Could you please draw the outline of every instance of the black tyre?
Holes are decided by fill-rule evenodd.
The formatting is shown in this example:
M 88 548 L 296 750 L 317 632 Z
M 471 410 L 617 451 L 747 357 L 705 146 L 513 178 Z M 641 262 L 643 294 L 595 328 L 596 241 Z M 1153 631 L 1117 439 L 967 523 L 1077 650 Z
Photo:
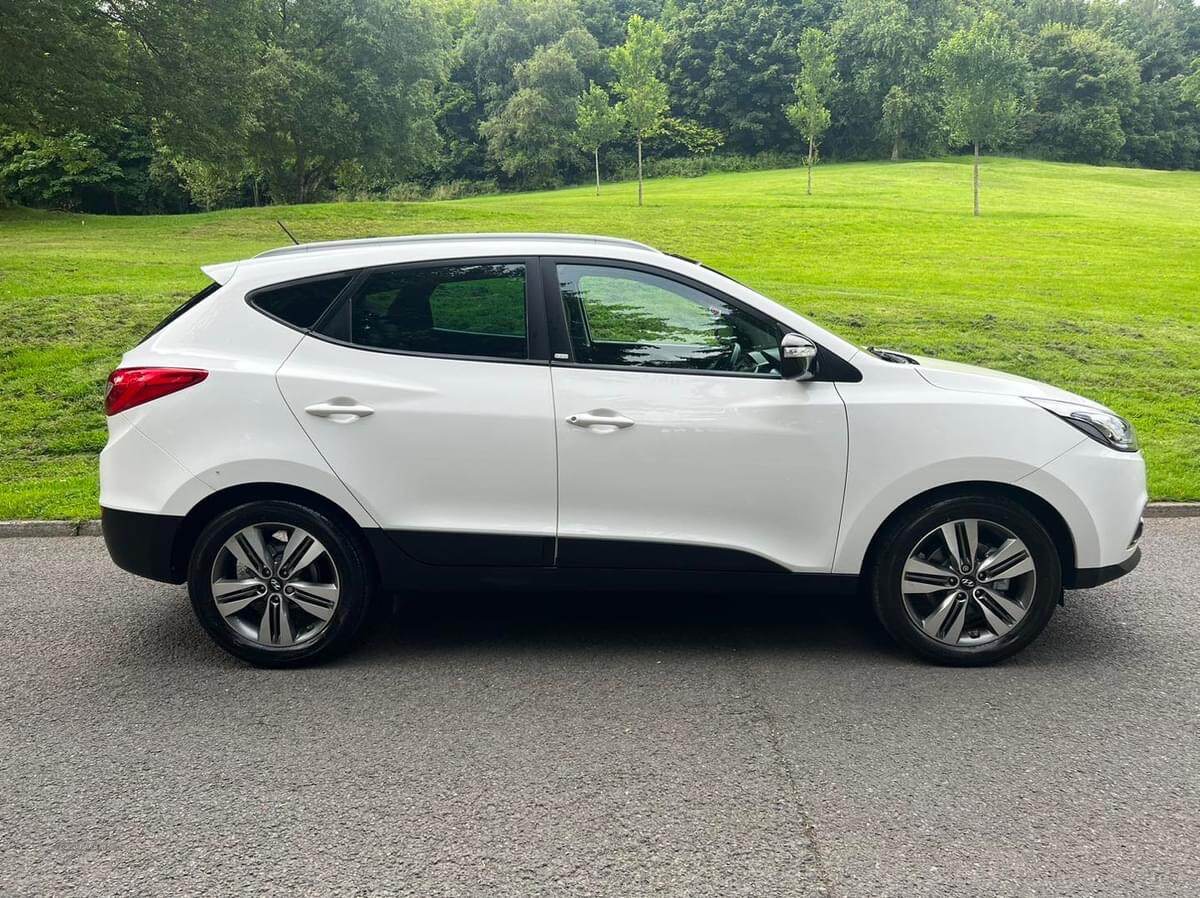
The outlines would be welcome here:
M 365 617 L 374 588 L 367 555 L 359 536 L 317 510 L 292 502 L 271 500 L 244 504 L 221 514 L 206 526 L 195 543 L 189 565 L 189 592 L 196 616 L 215 641 L 228 652 L 257 666 L 278 667 L 305 664 L 328 658 L 350 646 Z
M 901 515 L 887 525 L 867 577 L 871 598 L 878 619 L 895 640 L 928 660 L 950 665 L 983 665 L 1006 658 L 1032 642 L 1047 624 L 1062 596 L 1061 560 L 1051 537 L 1039 520 L 1020 503 L 1001 496 L 970 495 L 939 500 Z

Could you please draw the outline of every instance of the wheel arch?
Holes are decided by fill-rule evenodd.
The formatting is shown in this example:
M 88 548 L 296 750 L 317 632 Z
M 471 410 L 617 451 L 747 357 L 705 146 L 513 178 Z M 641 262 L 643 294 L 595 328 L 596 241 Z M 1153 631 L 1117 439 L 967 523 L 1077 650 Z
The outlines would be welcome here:
M 237 484 L 209 494 L 189 510 L 182 520 L 172 545 L 171 568 L 179 576 L 185 576 L 191 553 L 203 528 L 217 516 L 237 506 L 251 502 L 273 500 L 294 502 L 314 509 L 343 525 L 352 534 L 360 538 L 361 548 L 370 562 L 373 574 L 378 581 L 380 571 L 377 557 L 370 540 L 362 537 L 362 527 L 351 514 L 331 499 L 309 489 L 287 484 L 267 482 Z
M 987 481 L 963 481 L 937 486 L 911 497 L 890 512 L 877 527 L 863 556 L 860 573 L 865 577 L 882 548 L 882 536 L 893 521 L 913 509 L 939 500 L 967 495 L 985 495 L 1000 496 L 1021 504 L 1045 526 L 1053 541 L 1059 556 L 1064 578 L 1076 568 L 1076 548 L 1074 538 L 1065 518 L 1056 508 L 1043 498 L 1017 485 Z

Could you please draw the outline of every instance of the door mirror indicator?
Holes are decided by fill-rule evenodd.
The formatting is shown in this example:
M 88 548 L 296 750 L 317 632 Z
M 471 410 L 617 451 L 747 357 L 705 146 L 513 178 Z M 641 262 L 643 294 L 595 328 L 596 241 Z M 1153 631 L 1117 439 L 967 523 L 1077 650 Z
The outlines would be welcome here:
M 818 349 L 816 345 L 806 337 L 797 333 L 788 333 L 780 341 L 780 369 L 782 378 L 796 380 L 809 380 L 816 374 L 816 360 Z

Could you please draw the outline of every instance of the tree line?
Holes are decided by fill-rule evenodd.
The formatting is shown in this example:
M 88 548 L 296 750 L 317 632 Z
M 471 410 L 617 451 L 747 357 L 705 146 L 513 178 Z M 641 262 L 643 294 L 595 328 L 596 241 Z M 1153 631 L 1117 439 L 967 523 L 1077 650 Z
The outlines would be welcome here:
M 898 159 L 965 150 L 1018 152 L 1047 159 L 1200 169 L 1200 9 L 1189 0 L 221 0 L 0 0 L 0 202 L 101 212 L 138 213 L 374 196 L 399 198 L 561 184 L 605 176 L 638 176 L 647 163 L 667 173 L 796 161 L 812 166 L 820 159 Z

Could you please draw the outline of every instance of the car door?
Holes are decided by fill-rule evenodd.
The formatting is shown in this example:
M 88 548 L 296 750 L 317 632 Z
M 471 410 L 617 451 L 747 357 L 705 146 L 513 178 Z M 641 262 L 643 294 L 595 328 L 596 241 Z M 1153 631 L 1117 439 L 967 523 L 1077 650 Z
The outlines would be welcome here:
M 553 390 L 558 432 L 559 562 L 561 566 L 830 571 L 834 552 L 846 473 L 847 425 L 843 404 L 832 381 L 785 381 L 778 372 L 780 324 L 707 286 L 671 272 L 629 263 L 576 259 L 547 260 L 544 275 L 553 324 Z
M 304 338 L 276 375 L 285 399 L 324 458 L 374 518 L 408 553 L 425 562 L 462 564 L 548 564 L 552 559 L 556 520 L 556 456 L 550 376 L 544 348 L 544 321 L 538 279 L 527 276 L 535 263 L 525 259 L 486 259 L 401 266 L 364 272 L 313 332 Z

